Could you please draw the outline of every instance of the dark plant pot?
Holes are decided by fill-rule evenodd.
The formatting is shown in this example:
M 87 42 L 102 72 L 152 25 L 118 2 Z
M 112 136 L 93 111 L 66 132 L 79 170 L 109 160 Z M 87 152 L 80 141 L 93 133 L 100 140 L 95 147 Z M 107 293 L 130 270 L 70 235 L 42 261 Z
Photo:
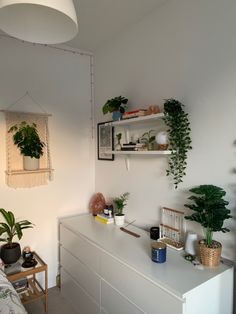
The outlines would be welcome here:
M 1 258 L 5 264 L 12 264 L 16 262 L 17 262 L 21 255 L 21 248 L 19 244 L 20 243 L 12 243 L 12 245 L 6 244 L 2 246 L 1 245 L 1 249 L 0 254 Z
M 119 111 L 113 111 L 112 116 L 113 121 L 117 121 L 121 120 L 122 116 L 122 113 Z

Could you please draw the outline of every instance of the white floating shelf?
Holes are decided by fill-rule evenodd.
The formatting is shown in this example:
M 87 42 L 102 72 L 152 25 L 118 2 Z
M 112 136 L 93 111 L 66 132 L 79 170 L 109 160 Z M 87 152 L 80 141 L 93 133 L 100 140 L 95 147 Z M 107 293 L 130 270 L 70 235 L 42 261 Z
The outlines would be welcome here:
M 125 155 L 170 155 L 171 153 L 171 151 L 169 150 L 162 151 L 160 150 L 154 150 L 152 151 L 110 151 L 106 153 L 108 154 Z
M 138 123 L 142 122 L 155 120 L 160 119 L 164 117 L 164 113 L 159 113 L 157 114 L 153 114 L 139 117 L 127 119 L 116 121 L 111 122 L 107 122 L 106 125 L 116 126 L 125 125 L 129 125 L 134 123 Z

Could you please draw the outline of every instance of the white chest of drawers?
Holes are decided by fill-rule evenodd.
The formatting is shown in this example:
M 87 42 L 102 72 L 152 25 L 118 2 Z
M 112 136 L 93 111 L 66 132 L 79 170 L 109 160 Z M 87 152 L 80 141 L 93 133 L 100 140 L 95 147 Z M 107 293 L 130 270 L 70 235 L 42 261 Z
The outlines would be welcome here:
M 143 313 L 154 314 L 232 314 L 233 292 L 233 268 L 222 264 L 217 269 L 210 269 L 198 270 L 190 263 L 184 260 L 181 253 L 168 248 L 167 262 L 162 264 L 153 263 L 150 258 L 151 252 L 149 235 L 144 231 L 134 227 L 129 228 L 135 232 L 141 234 L 141 238 L 135 238 L 123 232 L 116 225 L 105 225 L 98 222 L 89 214 L 60 219 L 60 255 L 62 294 L 68 299 L 79 314 L 139 314 Z

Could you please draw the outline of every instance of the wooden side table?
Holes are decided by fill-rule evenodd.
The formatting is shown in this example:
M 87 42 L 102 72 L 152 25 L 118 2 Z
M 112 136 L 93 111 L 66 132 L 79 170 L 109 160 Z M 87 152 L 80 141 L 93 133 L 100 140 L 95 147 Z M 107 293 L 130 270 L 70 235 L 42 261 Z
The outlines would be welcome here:
M 23 259 L 19 261 L 19 266 L 14 272 L 14 266 L 12 270 L 11 267 L 5 269 L 5 272 L 9 281 L 13 282 L 27 277 L 28 281 L 28 289 L 21 293 L 20 295 L 22 303 L 24 304 L 32 302 L 42 298 L 44 299 L 45 309 L 46 314 L 48 310 L 48 270 L 47 265 L 34 251 L 34 258 L 38 261 L 37 265 L 31 268 L 25 268 L 21 267 Z M 43 288 L 37 279 L 37 274 L 42 273 L 40 272 L 44 272 L 44 286 Z

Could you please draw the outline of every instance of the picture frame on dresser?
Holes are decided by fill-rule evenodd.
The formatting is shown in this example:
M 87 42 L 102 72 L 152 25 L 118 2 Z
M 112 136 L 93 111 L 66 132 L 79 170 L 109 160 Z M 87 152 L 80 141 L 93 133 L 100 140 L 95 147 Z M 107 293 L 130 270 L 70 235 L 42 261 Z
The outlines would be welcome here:
M 102 160 L 113 161 L 114 159 L 114 154 L 110 153 L 106 153 L 113 150 L 114 148 L 114 127 L 108 124 L 110 123 L 108 122 L 102 122 L 97 124 L 97 156 L 98 160 Z

